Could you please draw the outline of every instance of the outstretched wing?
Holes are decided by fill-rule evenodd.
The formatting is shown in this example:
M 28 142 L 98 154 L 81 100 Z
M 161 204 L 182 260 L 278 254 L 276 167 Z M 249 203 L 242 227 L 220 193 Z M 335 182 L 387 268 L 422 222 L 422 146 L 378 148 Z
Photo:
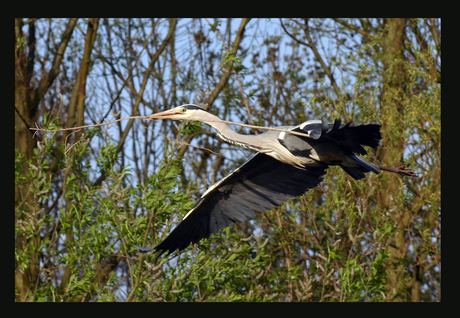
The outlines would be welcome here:
M 276 207 L 289 200 L 301 195 L 321 182 L 328 166 L 307 167 L 303 170 L 291 166 L 259 152 L 241 166 L 219 182 L 213 185 L 200 199 L 192 209 L 174 229 L 165 240 L 152 249 L 140 248 L 144 252 L 153 249 L 160 251 L 160 255 L 168 251 L 168 255 L 177 249 L 182 250 L 190 245 L 210 236 L 218 231 L 235 223 L 240 223 L 253 218 L 258 214 Z

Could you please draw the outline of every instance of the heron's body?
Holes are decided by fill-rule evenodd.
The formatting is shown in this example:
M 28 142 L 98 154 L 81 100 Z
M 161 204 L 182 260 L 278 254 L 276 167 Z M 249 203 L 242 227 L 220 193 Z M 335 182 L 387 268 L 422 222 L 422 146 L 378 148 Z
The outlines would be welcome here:
M 149 119 L 199 120 L 213 127 L 223 141 L 257 152 L 253 157 L 230 174 L 209 188 L 165 240 L 153 248 L 139 248 L 145 251 L 155 249 L 161 253 L 184 249 L 191 244 L 207 237 L 225 227 L 251 219 L 256 215 L 276 207 L 289 200 L 301 195 L 321 182 L 328 166 L 339 165 L 354 179 L 364 178 L 366 172 L 380 173 L 379 166 L 366 161 L 359 156 L 367 153 L 363 146 L 377 147 L 381 137 L 379 124 L 354 125 L 348 124 L 342 125 L 338 119 L 332 124 L 317 120 L 307 121 L 294 127 L 278 127 L 283 129 L 302 133 L 307 136 L 300 136 L 284 132 L 270 130 L 258 135 L 244 135 L 234 132 L 216 116 L 205 111 L 200 107 L 193 105 L 183 105 L 170 110 L 152 115 Z

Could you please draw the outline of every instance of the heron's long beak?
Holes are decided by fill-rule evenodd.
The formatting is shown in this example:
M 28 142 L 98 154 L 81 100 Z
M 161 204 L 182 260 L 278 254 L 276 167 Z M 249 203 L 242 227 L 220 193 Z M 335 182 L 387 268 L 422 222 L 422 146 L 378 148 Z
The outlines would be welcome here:
M 149 116 L 148 115 L 146 119 L 150 120 L 165 119 L 174 119 L 176 115 L 182 114 L 176 109 L 174 108 L 172 109 L 156 113 Z

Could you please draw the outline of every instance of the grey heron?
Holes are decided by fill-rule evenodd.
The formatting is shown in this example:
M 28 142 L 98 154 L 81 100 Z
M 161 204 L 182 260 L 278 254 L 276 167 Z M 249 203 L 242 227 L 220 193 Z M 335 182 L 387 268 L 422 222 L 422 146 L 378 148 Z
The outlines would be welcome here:
M 257 152 L 250 159 L 227 176 L 210 187 L 167 237 L 157 246 L 148 248 L 135 245 L 142 253 L 154 250 L 168 255 L 176 250 L 182 251 L 191 244 L 195 243 L 235 223 L 241 223 L 296 197 L 317 186 L 322 180 L 327 168 L 332 165 L 338 165 L 353 178 L 357 180 L 364 178 L 367 172 L 379 173 L 381 169 L 405 175 L 414 176 L 413 172 L 401 166 L 385 167 L 367 161 L 358 156 L 368 154 L 363 146 L 376 148 L 381 140 L 380 125 L 374 123 L 357 125 L 351 123 L 343 124 L 337 119 L 331 124 L 323 120 L 310 120 L 295 126 L 283 126 L 278 128 L 301 133 L 305 136 L 294 135 L 288 132 L 270 130 L 257 135 L 243 135 L 234 131 L 218 117 L 193 104 L 187 104 L 148 116 L 150 120 L 167 119 L 197 121 L 203 122 L 214 128 L 223 141 Z

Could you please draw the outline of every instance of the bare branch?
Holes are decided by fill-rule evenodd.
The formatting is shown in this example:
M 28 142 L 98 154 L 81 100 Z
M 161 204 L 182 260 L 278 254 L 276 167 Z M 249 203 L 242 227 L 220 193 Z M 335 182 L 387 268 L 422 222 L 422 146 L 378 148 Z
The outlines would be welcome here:
M 41 99 L 47 91 L 60 71 L 60 67 L 65 51 L 70 40 L 74 29 L 78 19 L 76 18 L 70 19 L 62 36 L 60 45 L 59 46 L 57 52 L 53 61 L 52 67 L 49 72 L 44 75 L 41 79 L 39 83 L 37 88 L 32 92 L 31 97 L 31 107 L 36 108 Z
M 30 130 L 50 132 L 69 131 L 74 130 L 78 130 L 86 128 L 98 127 L 115 123 L 124 120 L 129 120 L 133 121 L 135 119 L 142 119 L 153 120 L 148 116 L 132 116 L 123 118 L 108 122 L 97 124 L 81 126 L 69 128 L 55 129 L 45 129 L 41 128 L 37 125 L 37 127 L 33 128 L 29 128 Z M 232 125 L 236 125 L 240 126 L 254 129 L 269 130 L 284 132 L 304 137 L 311 137 L 307 134 L 301 133 L 294 131 L 278 128 L 271 127 L 257 126 L 245 124 L 222 120 L 215 120 L 214 122 L 218 122 Z

